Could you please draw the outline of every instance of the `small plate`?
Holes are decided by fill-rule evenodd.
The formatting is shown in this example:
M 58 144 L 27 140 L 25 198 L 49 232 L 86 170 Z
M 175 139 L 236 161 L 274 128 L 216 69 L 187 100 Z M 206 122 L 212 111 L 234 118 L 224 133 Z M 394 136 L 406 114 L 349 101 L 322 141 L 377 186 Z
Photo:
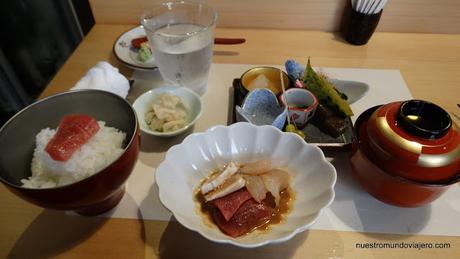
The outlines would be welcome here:
M 350 105 L 351 104 L 357 101 L 363 97 L 369 90 L 369 85 L 363 82 L 355 81 L 343 80 L 335 79 L 331 79 L 331 81 L 337 89 L 338 90 L 343 93 L 347 95 L 348 99 L 347 101 Z
M 113 52 L 118 61 L 119 61 L 128 67 L 138 70 L 144 70 L 148 71 L 153 70 L 157 68 L 154 61 L 153 57 L 145 62 L 141 62 L 136 59 L 137 55 L 137 51 L 131 45 L 131 40 L 135 38 L 142 37 L 146 35 L 142 25 L 133 28 L 122 34 L 118 37 L 113 46 Z

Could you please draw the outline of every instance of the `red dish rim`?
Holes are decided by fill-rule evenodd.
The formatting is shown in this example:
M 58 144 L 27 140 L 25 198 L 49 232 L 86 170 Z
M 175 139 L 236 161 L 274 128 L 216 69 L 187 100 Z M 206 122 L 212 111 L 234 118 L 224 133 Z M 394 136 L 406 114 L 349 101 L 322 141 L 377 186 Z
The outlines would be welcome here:
M 292 90 L 302 90 L 307 92 L 313 97 L 314 101 L 312 105 L 310 105 L 306 108 L 300 108 L 292 107 L 288 106 L 288 110 L 298 111 L 302 111 L 309 112 L 317 107 L 318 103 L 318 101 L 315 95 L 308 90 L 307 89 L 299 88 L 293 88 L 291 89 L 287 89 L 286 92 Z M 284 94 L 281 94 L 280 97 L 280 101 L 284 104 L 282 105 L 287 106 L 285 101 Z

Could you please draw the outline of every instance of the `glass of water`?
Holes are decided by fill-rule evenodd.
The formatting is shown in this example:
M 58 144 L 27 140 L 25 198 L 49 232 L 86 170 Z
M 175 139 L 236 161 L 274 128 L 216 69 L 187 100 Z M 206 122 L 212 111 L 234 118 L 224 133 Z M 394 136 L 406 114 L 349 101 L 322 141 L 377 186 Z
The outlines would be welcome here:
M 176 86 L 181 86 L 189 88 L 200 95 L 204 94 L 207 88 L 207 81 L 212 59 L 214 40 L 214 30 L 217 19 L 217 12 L 211 7 L 202 3 L 189 2 L 183 1 L 176 2 L 169 2 L 157 5 L 145 12 L 141 19 L 141 23 L 145 30 L 151 46 L 155 62 L 159 69 L 161 75 L 166 82 Z

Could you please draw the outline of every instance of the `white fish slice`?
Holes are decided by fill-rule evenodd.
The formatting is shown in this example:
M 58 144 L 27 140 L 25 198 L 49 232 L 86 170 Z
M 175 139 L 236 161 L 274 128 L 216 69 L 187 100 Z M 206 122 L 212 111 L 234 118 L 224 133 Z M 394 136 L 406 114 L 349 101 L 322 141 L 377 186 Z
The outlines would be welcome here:
M 290 174 L 285 171 L 277 169 L 275 169 L 261 175 L 261 177 L 267 190 L 272 194 L 275 199 L 276 206 L 279 206 L 280 197 L 280 193 L 281 191 L 289 186 L 289 175 Z
M 221 185 L 216 189 L 210 192 L 204 196 L 206 201 L 210 201 L 219 198 L 223 197 L 244 187 L 245 187 L 246 183 L 246 182 L 241 175 L 237 174 L 238 175 L 234 175 L 229 178 Z
M 248 191 L 254 199 L 258 202 L 260 202 L 266 198 L 266 196 L 267 190 L 261 177 L 262 176 L 256 175 L 244 175 L 243 178 L 245 179 L 246 183 L 246 187 Z
M 261 160 L 259 161 L 245 164 L 240 167 L 239 172 L 243 174 L 253 175 L 257 175 L 262 174 L 272 169 L 271 162 L 268 160 Z
M 215 189 L 224 183 L 227 179 L 233 175 L 238 171 L 239 167 L 235 162 L 231 161 L 232 162 L 229 162 L 221 173 L 219 173 L 208 179 L 203 183 L 200 189 L 203 195 Z

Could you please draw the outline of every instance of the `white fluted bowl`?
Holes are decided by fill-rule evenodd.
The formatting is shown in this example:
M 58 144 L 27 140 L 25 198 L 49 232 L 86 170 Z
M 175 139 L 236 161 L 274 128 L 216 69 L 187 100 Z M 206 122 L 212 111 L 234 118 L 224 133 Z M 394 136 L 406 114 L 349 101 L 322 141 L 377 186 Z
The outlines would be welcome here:
M 336 170 L 325 158 L 323 153 L 318 147 L 308 144 L 297 135 L 283 132 L 271 126 L 257 126 L 243 122 L 227 126 L 216 126 L 203 133 L 197 133 L 190 135 L 181 143 L 170 148 L 166 154 L 165 160 L 161 163 L 156 172 L 156 182 L 159 188 L 159 197 L 164 206 L 168 208 L 182 225 L 191 230 L 196 231 L 209 240 L 221 243 L 228 243 L 242 247 L 256 247 L 272 243 L 282 242 L 288 240 L 298 233 L 304 231 L 316 221 L 323 209 L 330 205 L 334 198 L 334 187 L 336 180 Z M 222 233 L 217 226 L 206 224 L 200 212 L 200 204 L 194 200 L 194 194 L 201 180 L 208 175 L 210 171 L 224 165 L 231 160 L 241 163 L 251 162 L 269 158 L 276 167 L 287 167 L 289 172 L 292 176 L 291 186 L 295 193 L 293 208 L 284 221 L 271 227 L 269 231 L 255 231 L 241 237 L 233 238 Z

